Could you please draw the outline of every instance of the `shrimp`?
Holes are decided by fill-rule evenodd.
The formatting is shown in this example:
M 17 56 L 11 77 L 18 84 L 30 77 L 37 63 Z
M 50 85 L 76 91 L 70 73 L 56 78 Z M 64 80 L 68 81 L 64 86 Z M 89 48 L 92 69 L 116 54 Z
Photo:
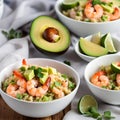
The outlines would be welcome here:
M 98 4 L 94 5 L 94 7 L 92 7 L 92 4 L 90 0 L 86 5 L 85 8 L 84 12 L 87 18 L 91 19 L 89 20 L 95 21 L 100 18 L 103 14 L 103 8 Z
M 62 82 L 62 86 L 66 88 L 68 87 L 68 80 L 63 80 Z
M 16 76 L 16 78 L 20 79 L 24 79 L 23 75 L 18 71 L 16 70 L 13 71 L 14 76 Z
M 12 95 L 10 96 L 16 97 L 17 94 L 22 94 L 26 92 L 26 85 L 27 85 L 25 80 L 24 79 L 20 79 L 16 81 L 18 82 L 15 84 L 9 84 L 9 85 L 6 90 L 7 94 Z
M 99 87 L 106 86 L 109 84 L 109 80 L 107 76 L 106 76 L 104 71 L 101 71 L 97 72 L 92 76 L 90 81 L 92 81 L 90 82 Z
M 22 60 L 22 65 L 27 65 L 27 63 L 25 59 Z
M 116 82 L 119 87 L 120 85 L 120 74 L 117 74 L 116 77 Z
M 114 13 L 112 15 L 111 13 L 109 17 L 111 18 L 109 18 L 111 22 L 112 21 L 120 18 L 120 8 L 115 7 L 114 9 Z
M 55 94 L 56 98 L 60 98 L 64 96 L 64 92 L 62 90 L 55 87 L 53 87 L 52 92 Z
M 49 88 L 51 80 L 51 77 L 48 77 L 46 81 L 43 86 L 41 86 L 37 88 L 38 84 L 38 81 L 36 80 L 31 80 L 27 82 L 27 90 L 30 95 L 38 97 L 43 97 L 45 95 Z

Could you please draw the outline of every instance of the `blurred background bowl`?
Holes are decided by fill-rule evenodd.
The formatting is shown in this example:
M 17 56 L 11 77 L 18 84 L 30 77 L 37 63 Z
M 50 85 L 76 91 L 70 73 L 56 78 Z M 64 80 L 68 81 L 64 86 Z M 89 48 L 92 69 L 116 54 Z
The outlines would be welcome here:
M 84 77 L 89 88 L 94 95 L 104 102 L 107 103 L 115 105 L 120 105 L 120 90 L 106 90 L 108 89 L 98 87 L 94 85 L 90 82 L 90 79 L 93 74 L 98 71 L 98 69 L 102 66 L 110 65 L 111 63 L 116 61 L 120 61 L 120 55 L 105 55 L 107 56 L 102 56 L 98 58 L 95 59 L 89 63 L 88 64 L 85 69 L 84 76 Z
M 108 22 L 97 22 L 99 23 L 93 22 L 95 23 L 91 22 L 78 21 L 71 18 L 67 17 L 63 14 L 62 15 L 61 9 L 61 5 L 63 1 L 64 0 L 57 0 L 56 4 L 55 5 L 55 10 L 58 17 L 63 24 L 68 27 L 69 30 L 75 34 L 75 35 L 84 37 L 89 35 L 92 34 L 97 33 L 95 32 L 100 32 L 104 34 L 109 32 L 112 33 L 120 31 L 120 19 Z
M 69 105 L 72 100 L 74 97 L 78 89 L 80 83 L 80 79 L 76 71 L 71 67 L 65 64 L 54 60 L 41 58 L 30 58 L 32 59 L 27 59 L 27 63 L 30 65 L 39 65 L 44 67 L 45 66 L 50 66 L 55 68 L 61 73 L 67 74 L 69 76 L 73 77 L 74 81 L 75 79 L 76 86 L 74 90 L 69 94 L 59 99 L 54 100 L 47 102 L 30 102 L 17 99 L 12 97 L 4 92 L 1 87 L 2 87 L 2 81 L 4 81 L 6 77 L 10 75 L 11 74 L 13 70 L 18 68 L 22 65 L 22 61 L 20 61 L 8 66 L 0 72 L 0 92 L 3 99 L 9 107 L 18 113 L 25 116 L 38 118 L 39 117 L 46 117 L 57 113 L 64 109 L 67 105 Z

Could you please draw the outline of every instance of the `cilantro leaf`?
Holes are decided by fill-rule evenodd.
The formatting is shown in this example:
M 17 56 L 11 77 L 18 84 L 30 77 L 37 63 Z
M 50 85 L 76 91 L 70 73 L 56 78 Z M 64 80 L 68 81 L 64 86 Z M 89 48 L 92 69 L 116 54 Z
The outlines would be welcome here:
M 115 118 L 116 117 L 111 116 L 111 112 L 109 111 L 105 111 L 103 116 L 105 119 L 109 119 L 110 120 L 111 118 Z
M 70 61 L 65 60 L 64 62 L 63 60 L 64 63 L 70 66 L 71 66 L 71 65 Z
M 94 5 L 99 4 L 101 4 L 101 1 L 99 0 L 92 0 L 92 4 Z
M 43 72 L 42 74 L 43 69 L 42 68 L 38 68 L 34 70 L 35 76 L 37 76 L 39 78 L 43 78 Z
M 21 38 L 23 35 L 22 31 L 18 30 L 11 29 L 7 32 L 3 30 L 2 32 L 6 37 L 8 40 L 16 38 Z

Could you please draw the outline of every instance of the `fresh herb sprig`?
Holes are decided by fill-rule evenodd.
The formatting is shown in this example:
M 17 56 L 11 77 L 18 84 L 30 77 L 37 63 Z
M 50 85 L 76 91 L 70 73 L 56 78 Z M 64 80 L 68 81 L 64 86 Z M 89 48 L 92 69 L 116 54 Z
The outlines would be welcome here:
M 64 62 L 64 63 L 70 66 L 71 66 L 71 62 L 66 60 L 62 62 Z
M 100 4 L 103 3 L 99 0 L 92 0 L 92 5 Z
M 98 120 L 104 120 L 102 119 L 106 120 L 110 120 L 116 118 L 112 116 L 110 111 L 105 111 L 104 114 L 100 114 L 96 108 L 97 107 L 89 107 L 88 111 L 84 114 L 85 116 L 94 118 Z
M 23 35 L 22 31 L 18 30 L 14 30 L 13 28 L 8 31 L 8 32 L 3 30 L 2 32 L 8 40 L 10 40 L 16 38 L 21 38 Z
M 43 70 L 42 68 L 38 68 L 34 70 L 35 74 L 38 78 L 43 78 L 43 72 L 42 74 Z

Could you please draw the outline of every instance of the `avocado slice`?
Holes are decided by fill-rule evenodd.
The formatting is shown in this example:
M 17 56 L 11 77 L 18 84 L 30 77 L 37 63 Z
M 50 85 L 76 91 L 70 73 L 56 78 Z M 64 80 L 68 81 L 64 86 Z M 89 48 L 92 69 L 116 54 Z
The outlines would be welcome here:
M 28 80 L 32 80 L 30 79 L 34 78 L 35 74 L 34 76 L 34 70 L 27 70 L 24 72 L 24 77 Z
M 41 84 L 44 84 L 48 77 L 48 72 L 43 72 L 42 71 L 43 77 L 39 79 Z
M 111 7 L 105 4 L 106 5 L 102 4 L 101 5 L 103 8 L 104 9 L 108 12 L 111 13 L 115 12 L 113 11 L 115 10 Z
M 49 74 L 57 74 L 57 70 L 55 68 L 49 67 Z
M 40 16 L 34 19 L 31 25 L 30 33 L 30 37 L 32 42 L 37 49 L 42 52 L 55 53 L 63 53 L 69 48 L 71 40 L 70 39 L 70 33 L 66 27 L 61 23 L 57 20 L 49 16 L 48 16 L 42 15 L 44 16 Z
M 114 72 L 116 73 L 120 73 L 120 62 L 113 62 L 112 64 L 111 62 L 111 67 Z
M 79 45 L 80 51 L 81 49 L 83 53 L 89 56 L 98 57 L 99 56 L 106 55 L 108 52 L 109 51 L 105 48 L 99 45 L 85 39 L 81 37 L 79 41 Z

